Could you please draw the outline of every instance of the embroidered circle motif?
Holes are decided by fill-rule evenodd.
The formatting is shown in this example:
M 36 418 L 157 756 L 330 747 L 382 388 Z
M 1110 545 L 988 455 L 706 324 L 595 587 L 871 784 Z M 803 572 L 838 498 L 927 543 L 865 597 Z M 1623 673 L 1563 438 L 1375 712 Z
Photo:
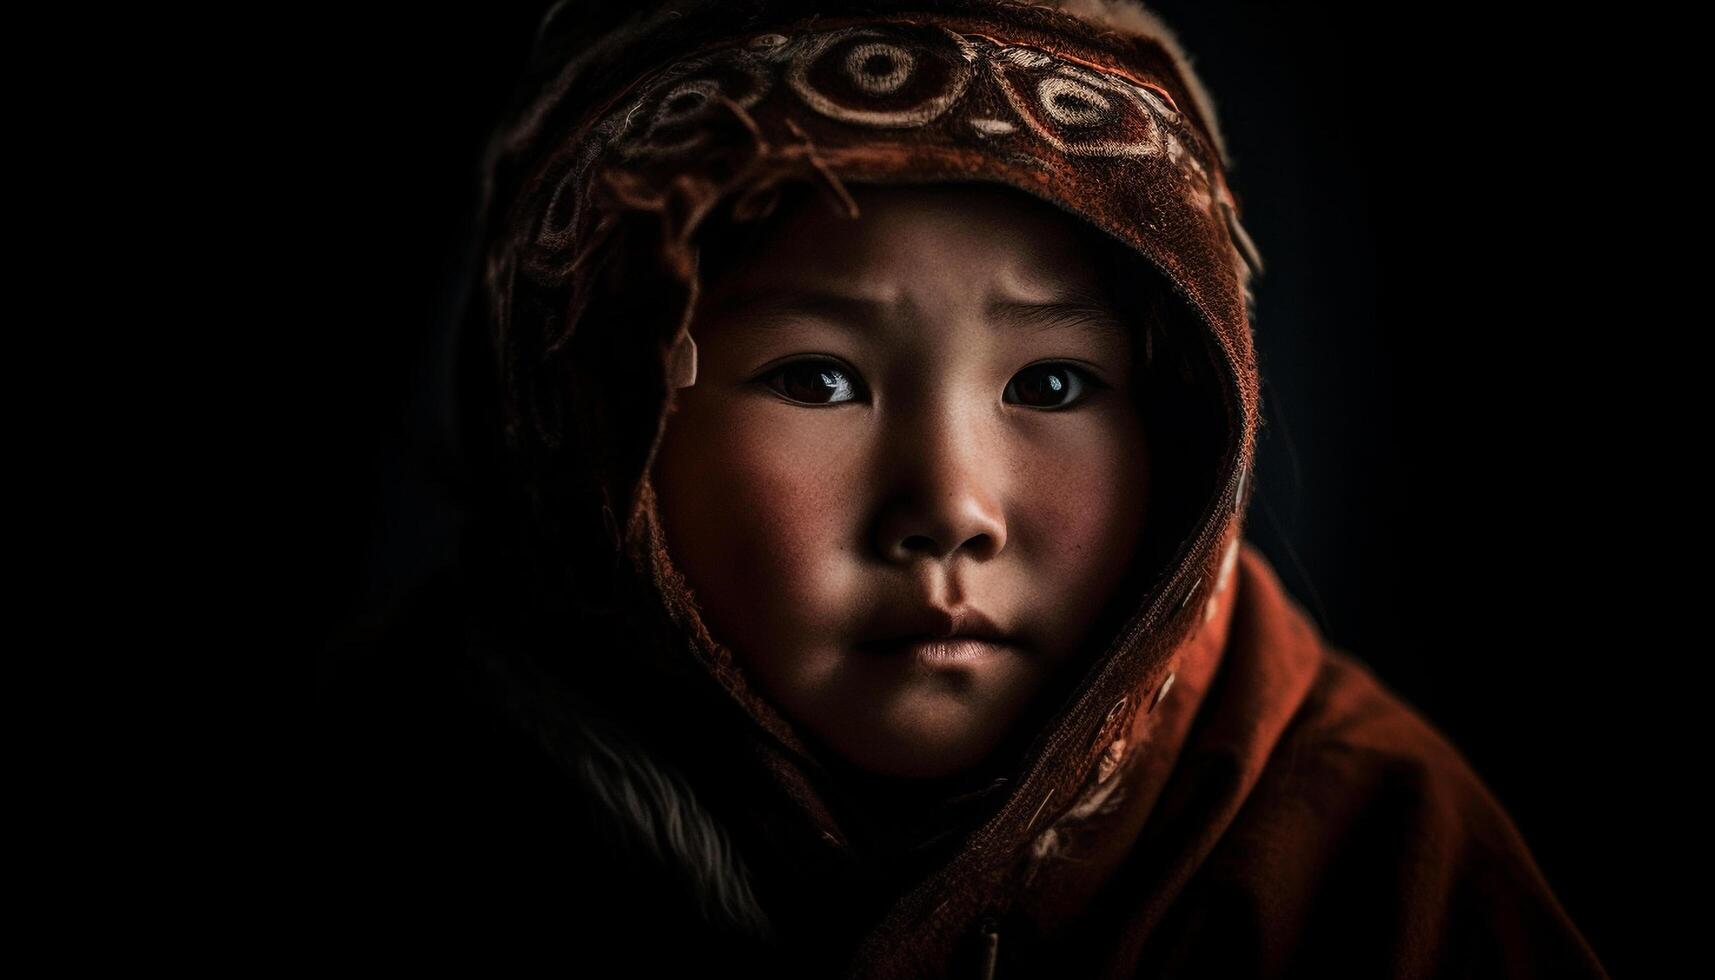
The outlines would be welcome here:
M 889 95 L 899 90 L 906 82 L 915 67 L 915 59 L 909 51 L 897 45 L 871 42 L 854 46 L 846 57 L 846 70 L 854 84 L 870 95 Z
M 1069 126 L 1091 126 L 1104 121 L 1112 111 L 1111 103 L 1100 92 L 1075 80 L 1059 76 L 1050 76 L 1038 82 L 1037 93 L 1043 108 L 1057 121 Z
M 997 50 L 984 61 L 996 85 L 1025 125 L 1053 148 L 1067 155 L 1173 159 L 1182 148 L 1168 128 L 1171 120 L 1159 112 L 1160 98 L 1146 98 L 1142 88 L 1122 78 L 1090 70 L 1060 60 L 1044 52 L 1018 46 L 1007 46 Z
M 584 173 L 600 149 L 599 144 L 591 143 L 584 146 L 555 184 L 553 193 L 542 213 L 541 223 L 536 231 L 535 240 L 539 247 L 551 251 L 565 247 L 570 242 L 583 208 Z
M 720 86 L 713 79 L 701 79 L 681 84 L 667 93 L 659 104 L 651 121 L 649 133 L 653 134 L 662 128 L 694 118 L 712 98 L 720 93 Z
M 637 99 L 614 124 L 619 131 L 618 150 L 624 158 L 661 158 L 681 155 L 706 143 L 710 134 L 709 122 L 721 111 L 717 97 L 725 97 L 746 110 L 761 100 L 773 88 L 772 73 L 758 58 L 745 49 L 733 48 L 676 65 Z
M 846 122 L 886 128 L 904 128 L 924 125 L 942 116 L 965 92 L 975 74 L 961 47 L 943 31 L 944 44 L 900 34 L 896 40 L 888 33 L 872 28 L 849 28 L 812 36 L 792 58 L 786 72 L 786 82 L 805 104 L 824 116 Z

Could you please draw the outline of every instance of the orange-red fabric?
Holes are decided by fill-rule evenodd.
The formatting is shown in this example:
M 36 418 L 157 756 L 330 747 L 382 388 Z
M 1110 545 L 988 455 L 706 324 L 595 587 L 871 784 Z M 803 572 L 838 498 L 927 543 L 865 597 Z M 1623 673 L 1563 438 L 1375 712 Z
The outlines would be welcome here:
M 1129 798 L 1087 834 L 1094 842 L 1077 868 L 1025 898 L 1034 927 L 1051 937 L 1031 970 L 1107 976 L 1603 976 L 1602 967 L 1554 895 L 1510 818 L 1453 745 L 1349 653 L 1326 642 L 1259 553 L 1247 545 L 1241 550 L 1230 621 L 1192 642 L 1179 662 L 1184 666 L 1128 779 Z

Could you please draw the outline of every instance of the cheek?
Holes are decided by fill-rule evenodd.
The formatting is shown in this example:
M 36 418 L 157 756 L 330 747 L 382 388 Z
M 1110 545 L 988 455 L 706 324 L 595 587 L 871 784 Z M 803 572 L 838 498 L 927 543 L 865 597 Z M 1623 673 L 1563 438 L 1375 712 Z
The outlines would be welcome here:
M 1040 464 L 1027 470 L 1019 499 L 1031 501 L 1028 525 L 1033 552 L 1052 568 L 1055 581 L 1079 595 L 1088 595 L 1093 587 L 1103 586 L 1123 570 L 1133 553 L 1146 518 L 1145 507 L 1149 483 L 1149 461 L 1141 422 L 1132 414 L 1114 413 L 1095 424 L 1057 432 L 1054 438 L 1041 440 L 1034 453 Z
M 854 562 L 840 561 L 854 532 L 849 525 L 858 503 L 854 461 L 843 450 L 834 425 L 796 418 L 741 398 L 737 404 L 707 411 L 674 414 L 657 463 L 657 486 L 674 553 L 710 613 L 711 626 L 737 644 L 751 638 L 759 648 L 801 644 L 839 614 Z

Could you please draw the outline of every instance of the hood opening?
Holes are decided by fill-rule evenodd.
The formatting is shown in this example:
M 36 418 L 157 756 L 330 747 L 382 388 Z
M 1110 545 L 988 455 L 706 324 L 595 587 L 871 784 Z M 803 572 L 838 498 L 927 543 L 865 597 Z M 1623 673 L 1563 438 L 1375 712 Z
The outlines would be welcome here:
M 542 317 L 548 329 L 566 331 L 563 340 L 539 342 L 551 352 L 536 365 L 504 365 L 503 369 L 532 374 L 534 399 L 521 414 L 565 440 L 519 462 L 502 450 L 493 379 L 485 358 L 464 359 L 467 431 L 467 464 L 494 475 L 468 542 L 486 570 L 479 578 L 512 591 L 505 604 L 532 603 L 552 623 L 620 613 L 628 599 L 616 590 L 626 569 L 626 514 L 652 505 L 638 500 L 657 435 L 664 428 L 671 398 L 662 351 L 683 320 L 695 287 L 674 280 L 652 257 L 660 254 L 659 229 L 646 220 L 620 221 L 590 262 L 592 288 L 573 330 L 559 313 Z M 1145 533 L 1122 586 L 1093 629 L 1087 655 L 1057 679 L 1058 690 L 1021 731 L 1040 732 L 1100 665 L 1094 658 L 1164 584 L 1215 496 L 1233 427 L 1217 361 L 1222 352 L 1208 325 L 1150 260 L 1067 209 L 1100 243 L 1106 282 L 1140 330 L 1138 395 L 1151 449 L 1152 478 Z M 695 231 L 703 254 L 711 256 L 698 275 L 705 282 L 742 258 L 765 231 L 772 206 L 735 221 L 729 199 Z M 689 664 L 669 658 L 615 665 L 595 658 L 572 665 L 590 683 L 633 691 L 671 676 L 690 681 Z M 1030 735 L 1007 747 L 1013 762 L 961 781 L 953 792 L 968 807 L 980 787 L 998 788 L 1036 739 Z M 782 182 L 775 201 L 790 204 L 824 191 L 809 180 Z M 696 618 L 692 595 L 665 597 L 688 610 L 704 647 L 716 642 Z M 538 574 L 534 579 L 505 572 L 521 554 Z M 522 522 L 495 516 L 510 510 L 530 515 Z M 522 482 L 533 488 L 526 496 L 505 490 Z M 654 590 L 646 582 L 631 583 L 646 594 Z
M 1097 244 L 1102 279 L 1134 328 L 1139 383 L 1134 390 L 1148 431 L 1152 472 L 1145 533 L 1124 580 L 1094 626 L 1083 654 L 1059 675 L 991 763 L 924 789 L 907 789 L 903 781 L 870 775 L 835 758 L 812 750 L 822 788 L 849 831 L 904 867 L 926 868 L 992 812 L 1062 713 L 1102 665 L 1101 657 L 1171 577 L 1221 487 L 1218 482 L 1233 429 L 1216 359 L 1222 355 L 1210 328 L 1149 259 L 1060 204 Z M 696 231 L 698 283 L 692 294 L 747 260 L 769 232 L 769 218 L 793 206 L 841 206 L 822 183 L 806 179 L 776 184 L 764 206 L 749 198 L 744 218 L 735 217 L 730 197 Z M 654 327 L 618 318 L 606 321 L 631 337 L 637 349 L 650 349 L 647 339 L 669 336 L 682 318 Z M 693 596 L 685 595 L 694 628 L 710 644 L 720 646 L 696 617 Z M 908 812 L 919 815 L 914 824 L 888 826 L 881 815 Z M 873 798 L 880 793 L 900 793 L 896 808 L 873 808 Z M 1027 193 L 1010 184 L 998 182 L 1013 193 Z M 625 357 L 634 366 L 649 359 Z M 884 181 L 849 181 L 849 186 Z

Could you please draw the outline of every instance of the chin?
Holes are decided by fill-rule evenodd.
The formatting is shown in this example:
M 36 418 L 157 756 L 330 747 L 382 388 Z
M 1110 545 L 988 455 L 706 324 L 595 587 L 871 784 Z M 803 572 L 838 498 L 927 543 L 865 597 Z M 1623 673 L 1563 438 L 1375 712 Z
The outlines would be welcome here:
M 928 715 L 875 713 L 862 728 L 852 725 L 826 735 L 832 746 L 849 763 L 877 775 L 926 780 L 952 776 L 981 764 L 998 745 L 999 737 L 970 717 L 970 712 L 941 710 Z

